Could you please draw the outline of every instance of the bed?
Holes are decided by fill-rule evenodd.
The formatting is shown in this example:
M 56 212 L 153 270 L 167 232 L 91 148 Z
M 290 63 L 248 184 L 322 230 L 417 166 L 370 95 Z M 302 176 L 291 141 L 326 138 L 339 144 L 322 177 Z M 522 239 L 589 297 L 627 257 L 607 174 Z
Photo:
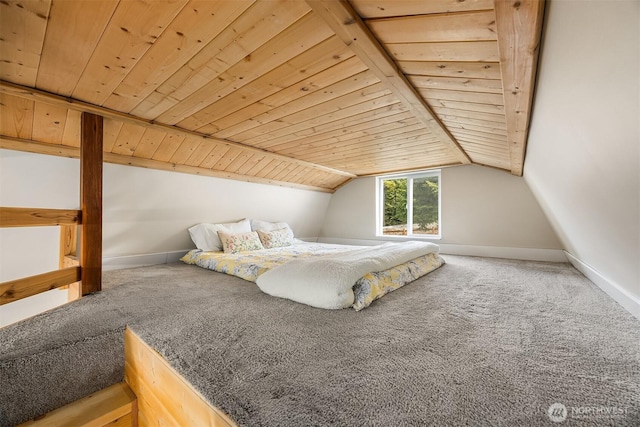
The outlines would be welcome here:
M 236 223 L 218 224 L 199 224 L 189 230 L 193 241 L 198 248 L 190 251 L 181 259 L 185 263 L 238 277 L 257 284 L 262 291 L 270 295 L 288 299 L 318 308 L 337 309 L 351 307 L 358 311 L 367 307 L 375 300 L 437 269 L 444 263 L 436 244 L 421 242 L 384 243 L 374 246 L 354 246 L 303 242 L 295 238 L 288 224 L 251 220 L 244 220 Z

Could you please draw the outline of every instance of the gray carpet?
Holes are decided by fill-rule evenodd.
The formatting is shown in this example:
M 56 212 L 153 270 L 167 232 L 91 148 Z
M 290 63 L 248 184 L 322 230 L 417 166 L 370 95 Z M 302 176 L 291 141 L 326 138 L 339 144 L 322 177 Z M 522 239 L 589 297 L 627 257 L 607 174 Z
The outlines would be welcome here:
M 640 425 L 640 323 L 569 265 L 464 257 L 445 256 L 446 266 L 388 295 L 361 312 L 321 310 L 262 294 L 255 284 L 193 266 L 175 264 L 106 272 L 104 292 L 0 330 L 0 425 L 12 425 L 123 379 L 122 332 L 126 324 L 157 350 L 206 397 L 243 426 L 356 425 L 555 425 L 546 413 L 550 405 L 561 402 L 568 410 L 565 425 Z

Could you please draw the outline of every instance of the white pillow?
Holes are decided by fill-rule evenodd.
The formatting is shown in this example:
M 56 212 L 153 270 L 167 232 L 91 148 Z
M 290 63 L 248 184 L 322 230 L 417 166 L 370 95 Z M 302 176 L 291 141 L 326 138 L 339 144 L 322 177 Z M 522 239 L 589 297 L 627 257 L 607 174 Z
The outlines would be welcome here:
M 290 226 L 285 222 L 269 222 L 260 220 L 250 219 L 251 226 L 251 230 L 256 231 L 261 230 L 259 231 L 269 232 L 285 228 L 289 230 L 291 239 L 295 238 L 294 237 L 294 233 Z
M 223 250 L 221 242 L 218 235 L 218 231 L 229 233 L 244 233 L 251 232 L 251 225 L 249 219 L 245 219 L 238 222 L 232 223 L 217 224 L 205 223 L 198 224 L 188 229 L 191 238 L 197 248 L 203 251 L 221 251 Z

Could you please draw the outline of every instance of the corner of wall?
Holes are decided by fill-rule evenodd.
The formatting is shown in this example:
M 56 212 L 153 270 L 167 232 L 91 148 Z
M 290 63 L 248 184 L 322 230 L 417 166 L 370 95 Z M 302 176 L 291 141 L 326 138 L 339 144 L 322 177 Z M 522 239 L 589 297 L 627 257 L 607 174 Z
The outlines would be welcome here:
M 569 252 L 565 251 L 566 256 L 571 264 L 586 277 L 617 302 L 625 309 L 640 321 L 640 299 L 631 294 L 622 286 L 609 279 L 589 265 L 576 257 Z

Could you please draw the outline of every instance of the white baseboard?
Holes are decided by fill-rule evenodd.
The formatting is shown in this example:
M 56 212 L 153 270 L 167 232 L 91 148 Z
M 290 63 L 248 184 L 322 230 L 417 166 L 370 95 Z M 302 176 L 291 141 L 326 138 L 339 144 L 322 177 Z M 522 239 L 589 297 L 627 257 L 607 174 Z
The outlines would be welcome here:
M 526 248 L 499 247 L 489 246 L 467 245 L 460 245 L 440 243 L 434 242 L 440 246 L 440 253 L 453 255 L 476 256 L 525 260 L 535 261 L 558 262 L 568 262 L 563 250 Z M 326 243 L 367 246 L 380 244 L 385 242 L 385 240 L 355 239 L 322 237 L 317 240 L 322 243 Z
M 562 262 L 566 263 L 567 259 L 563 250 L 557 249 L 521 248 L 471 245 L 439 244 L 441 253 L 444 254 L 501 258 L 533 261 L 554 262 Z
M 602 274 L 567 251 L 564 251 L 570 263 L 578 270 L 634 316 L 640 320 L 640 299 L 631 294 L 621 286 L 613 281 L 603 276 Z
M 103 271 L 115 270 L 153 265 L 163 264 L 177 261 L 189 251 L 187 250 L 180 251 L 176 251 L 161 253 L 145 254 L 103 258 Z

